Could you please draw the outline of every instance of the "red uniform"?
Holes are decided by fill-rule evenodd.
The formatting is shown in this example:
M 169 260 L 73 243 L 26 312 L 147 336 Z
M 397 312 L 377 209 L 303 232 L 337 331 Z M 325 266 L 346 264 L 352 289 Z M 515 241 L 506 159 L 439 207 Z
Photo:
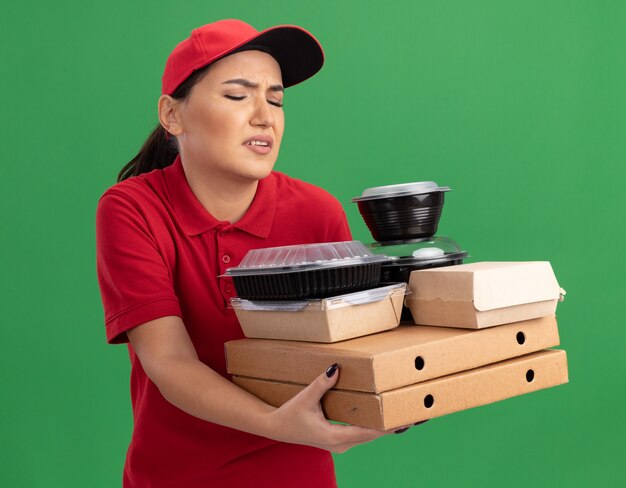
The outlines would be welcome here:
M 104 306 L 107 340 L 111 343 L 127 342 L 126 330 L 168 314 L 181 317 L 201 361 L 228 379 L 224 354 L 224 342 L 244 337 L 234 312 L 227 304 L 235 292 L 231 278 L 221 276 L 226 269 L 238 265 L 249 249 L 296 244 L 350 240 L 351 236 L 342 207 L 330 194 L 314 186 L 274 171 L 259 183 L 254 201 L 242 219 L 235 224 L 218 221 L 205 210 L 193 194 L 186 180 L 181 163 L 178 158 L 172 166 L 128 179 L 107 190 L 100 200 L 97 213 L 97 261 L 99 282 Z M 145 373 L 129 344 L 134 429 L 124 471 L 124 487 L 171 487 L 184 488 L 218 486 L 324 487 L 335 486 L 333 461 L 329 452 L 314 448 L 278 442 L 204 421 L 189 415 L 166 401 Z

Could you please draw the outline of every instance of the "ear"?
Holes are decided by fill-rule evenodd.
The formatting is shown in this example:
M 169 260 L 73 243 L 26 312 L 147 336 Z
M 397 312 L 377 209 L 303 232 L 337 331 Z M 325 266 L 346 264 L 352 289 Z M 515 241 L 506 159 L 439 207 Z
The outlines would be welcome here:
M 181 134 L 183 129 L 181 121 L 180 110 L 180 102 L 168 95 L 163 95 L 159 98 L 158 105 L 158 114 L 160 123 L 164 128 L 168 132 L 173 136 L 177 136 Z

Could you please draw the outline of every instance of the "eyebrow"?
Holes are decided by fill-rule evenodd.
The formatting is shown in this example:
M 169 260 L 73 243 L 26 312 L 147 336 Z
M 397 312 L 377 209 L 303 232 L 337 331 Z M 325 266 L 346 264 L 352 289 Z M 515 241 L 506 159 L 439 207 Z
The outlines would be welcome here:
M 247 88 L 258 88 L 259 86 L 258 84 L 245 79 L 237 78 L 239 79 L 235 79 L 227 80 L 221 84 L 235 84 L 243 86 Z M 279 92 L 284 92 L 284 87 L 278 83 L 274 85 L 270 85 L 269 90 Z

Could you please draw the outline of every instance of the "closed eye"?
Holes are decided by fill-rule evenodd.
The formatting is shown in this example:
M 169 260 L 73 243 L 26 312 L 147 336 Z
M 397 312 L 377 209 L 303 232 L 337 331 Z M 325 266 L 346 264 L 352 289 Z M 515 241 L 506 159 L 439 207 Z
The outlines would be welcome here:
M 244 100 L 247 96 L 238 96 L 226 94 L 224 97 L 230 100 L 236 101 L 240 101 Z M 271 105 L 278 107 L 283 107 L 283 103 L 278 101 L 268 100 L 266 101 Z

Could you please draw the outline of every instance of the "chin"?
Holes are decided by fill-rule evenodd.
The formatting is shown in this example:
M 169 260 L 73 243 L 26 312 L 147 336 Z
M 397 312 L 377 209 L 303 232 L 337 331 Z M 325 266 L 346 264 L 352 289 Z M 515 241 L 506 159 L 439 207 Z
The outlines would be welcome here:
M 247 179 L 257 181 L 266 178 L 270 174 L 274 167 L 275 161 L 270 162 L 256 162 L 256 164 L 250 166 L 240 173 L 240 175 Z
M 261 180 L 265 178 L 271 174 L 272 168 L 268 169 L 270 170 L 257 170 L 252 172 L 247 175 L 247 178 L 251 180 L 257 180 L 255 181 Z

